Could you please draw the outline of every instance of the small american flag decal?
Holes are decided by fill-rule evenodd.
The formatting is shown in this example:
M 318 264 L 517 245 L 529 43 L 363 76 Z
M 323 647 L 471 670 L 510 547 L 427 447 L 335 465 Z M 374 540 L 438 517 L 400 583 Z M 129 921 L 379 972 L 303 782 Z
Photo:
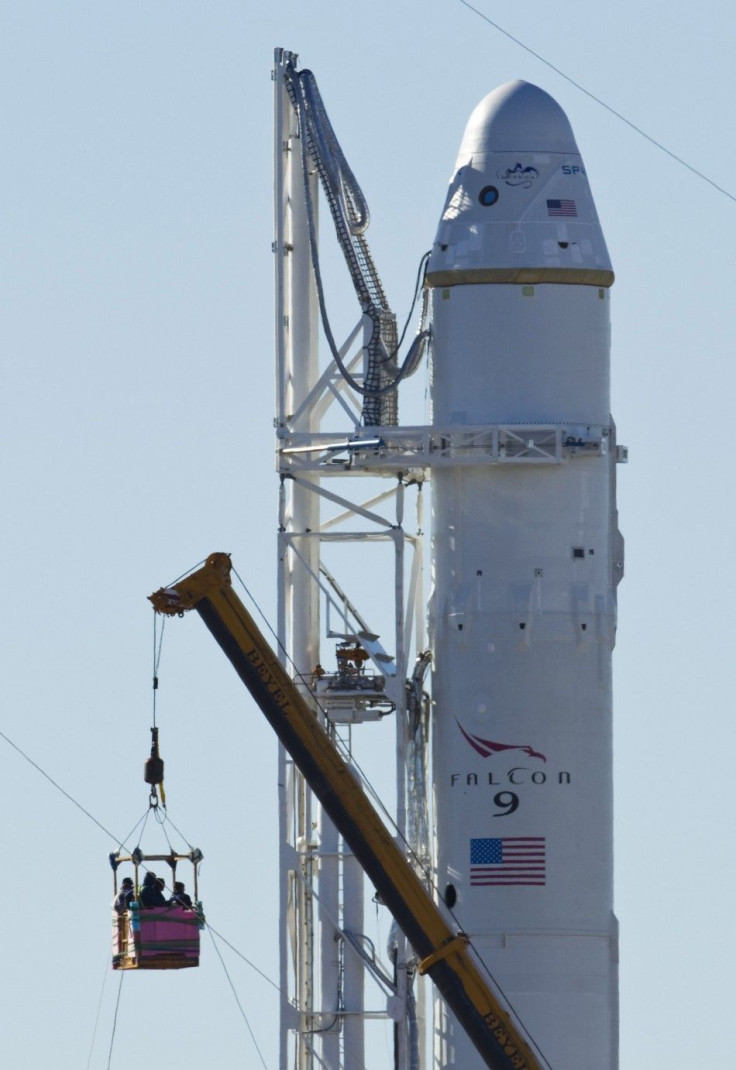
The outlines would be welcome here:
M 546 882 L 546 842 L 544 837 L 504 837 L 500 838 L 475 838 L 470 840 L 470 886 L 544 886 Z
M 549 217 L 577 217 L 576 201 L 569 199 L 548 199 L 546 203 Z

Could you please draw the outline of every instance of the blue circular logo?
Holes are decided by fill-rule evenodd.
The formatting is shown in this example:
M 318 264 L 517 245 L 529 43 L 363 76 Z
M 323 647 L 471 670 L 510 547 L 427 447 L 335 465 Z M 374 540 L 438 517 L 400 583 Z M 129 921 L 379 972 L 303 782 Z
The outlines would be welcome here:
M 479 200 L 482 205 L 486 207 L 492 206 L 499 200 L 499 192 L 497 188 L 491 185 L 483 188 L 479 195 Z

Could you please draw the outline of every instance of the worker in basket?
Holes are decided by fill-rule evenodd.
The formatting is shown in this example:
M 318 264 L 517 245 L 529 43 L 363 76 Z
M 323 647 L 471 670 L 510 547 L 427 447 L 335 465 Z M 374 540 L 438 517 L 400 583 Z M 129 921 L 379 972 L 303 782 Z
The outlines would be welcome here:
M 134 887 L 133 880 L 129 877 L 122 879 L 121 889 L 113 903 L 113 909 L 119 915 L 126 913 L 129 908 L 130 903 L 134 898 Z
M 139 901 L 142 907 L 149 908 L 168 906 L 167 901 L 163 894 L 159 879 L 153 871 L 148 871 L 145 876 L 140 891 Z
M 169 900 L 169 905 L 174 906 L 179 906 L 189 910 L 193 909 L 191 897 L 186 892 L 184 883 L 179 881 L 174 882 L 174 892 L 172 896 Z

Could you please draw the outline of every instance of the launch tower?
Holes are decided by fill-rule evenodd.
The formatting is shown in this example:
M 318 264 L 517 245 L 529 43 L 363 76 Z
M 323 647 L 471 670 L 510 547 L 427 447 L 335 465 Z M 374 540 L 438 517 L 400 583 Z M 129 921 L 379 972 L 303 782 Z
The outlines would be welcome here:
M 350 758 L 369 740 L 395 769 L 395 833 L 419 872 L 451 909 L 552 1067 L 568 1070 L 615 1070 L 617 1063 L 617 935 L 612 898 L 611 656 L 623 555 L 615 505 L 615 465 L 627 455 L 616 443 L 609 398 L 609 296 L 613 275 L 578 147 L 564 113 L 546 93 L 522 81 L 502 87 L 480 102 L 468 124 L 427 268 L 417 335 L 403 357 L 393 316 L 366 243 L 367 207 L 337 142 L 310 72 L 298 70 L 295 55 L 278 49 L 275 59 L 275 196 L 279 633 L 284 665 Z M 281 1070 L 342 1070 L 376 1064 L 366 1053 L 366 1031 L 373 1019 L 390 1021 L 396 1070 L 425 1067 L 423 998 L 412 950 L 395 928 L 383 948 L 368 933 L 361 871 L 286 754 L 280 755 Z M 327 312 L 319 255 L 318 186 L 322 188 L 359 303 L 357 322 L 345 338 L 335 339 Z M 440 1001 L 434 1013 L 434 1068 L 474 1070 L 482 1064 Z M 404 426 L 399 421 L 398 386 L 430 351 L 432 415 L 426 426 Z M 432 478 L 431 594 L 426 638 L 423 574 L 423 487 Z

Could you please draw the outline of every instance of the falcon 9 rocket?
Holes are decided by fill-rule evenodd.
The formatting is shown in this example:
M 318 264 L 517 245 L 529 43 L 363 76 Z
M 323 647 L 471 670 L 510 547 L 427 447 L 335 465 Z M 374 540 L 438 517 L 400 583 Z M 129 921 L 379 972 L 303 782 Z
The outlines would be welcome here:
M 617 585 L 623 574 L 623 542 L 617 527 L 614 465 L 626 455 L 616 444 L 609 397 L 609 298 L 613 274 L 583 163 L 566 115 L 553 99 L 532 84 L 514 81 L 482 99 L 467 125 L 426 274 L 432 302 L 432 423 L 445 448 L 433 468 L 433 587 L 429 616 L 433 657 L 433 739 L 437 876 L 440 890 L 551 1066 L 563 1070 L 613 1070 L 617 1065 L 617 923 L 613 912 L 611 655 L 615 637 Z M 435 1066 L 479 1068 L 479 1058 L 448 1012 L 437 1005 Z

